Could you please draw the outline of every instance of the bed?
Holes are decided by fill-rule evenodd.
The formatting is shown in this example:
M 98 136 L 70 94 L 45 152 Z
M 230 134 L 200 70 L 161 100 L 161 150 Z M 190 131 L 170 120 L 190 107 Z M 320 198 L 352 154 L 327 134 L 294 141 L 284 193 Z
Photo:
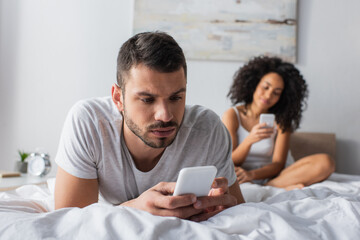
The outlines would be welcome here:
M 204 222 L 197 223 L 172 217 L 158 217 L 142 211 L 125 207 L 115 207 L 100 202 L 82 209 L 76 208 L 69 208 L 53 211 L 53 189 L 54 179 L 48 179 L 48 187 L 33 185 L 23 186 L 15 190 L 0 193 L 0 239 L 121 239 L 359 239 L 360 233 L 360 176 L 340 174 L 334 173 L 328 180 L 300 190 L 285 191 L 281 189 L 248 183 L 241 184 L 246 203 L 228 209 Z
M 250 183 L 242 183 L 240 187 L 247 203 L 227 209 L 206 221 L 197 223 L 172 217 L 164 217 L 154 216 L 146 212 L 126 207 L 109 205 L 102 201 L 82 209 L 78 208 L 67 208 L 54 211 L 54 199 L 53 195 L 55 179 L 51 178 L 47 181 L 47 185 L 26 185 L 10 191 L 0 192 L 0 239 L 7 239 L 302 239 L 360 239 L 360 176 L 334 173 L 327 180 L 302 189 L 297 189 L 290 191 L 267 186 L 266 187 Z

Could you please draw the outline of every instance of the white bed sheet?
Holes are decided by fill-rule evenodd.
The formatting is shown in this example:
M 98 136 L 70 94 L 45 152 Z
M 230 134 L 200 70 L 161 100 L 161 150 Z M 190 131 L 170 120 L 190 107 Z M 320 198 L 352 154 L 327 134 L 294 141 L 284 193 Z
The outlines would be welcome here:
M 49 188 L 32 185 L 24 186 L 12 191 L 0 193 L 0 239 L 288 239 L 360 239 L 360 176 L 333 173 L 328 180 L 300 190 L 286 191 L 276 188 L 247 183 L 240 185 L 245 198 L 246 203 L 228 209 L 204 222 L 197 223 L 172 217 L 158 217 L 142 211 L 125 207 L 116 207 L 101 203 L 97 203 L 82 209 L 76 208 L 69 208 L 53 211 L 53 179 L 49 181 Z

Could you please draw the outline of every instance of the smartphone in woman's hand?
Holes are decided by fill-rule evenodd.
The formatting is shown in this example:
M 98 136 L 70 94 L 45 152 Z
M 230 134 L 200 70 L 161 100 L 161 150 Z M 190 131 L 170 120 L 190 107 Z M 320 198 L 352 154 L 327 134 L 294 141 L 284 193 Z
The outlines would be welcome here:
M 275 119 L 275 115 L 273 114 L 260 114 L 260 124 L 265 123 L 266 123 L 266 127 L 264 128 L 273 128 L 274 126 Z

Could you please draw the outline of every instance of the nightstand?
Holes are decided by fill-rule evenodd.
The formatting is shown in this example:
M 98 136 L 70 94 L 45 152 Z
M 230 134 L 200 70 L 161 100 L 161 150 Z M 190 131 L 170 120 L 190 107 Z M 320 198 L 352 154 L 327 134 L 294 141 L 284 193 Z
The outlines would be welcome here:
M 46 184 L 48 179 L 51 178 L 55 177 L 53 176 L 47 176 L 49 175 L 42 177 L 32 176 L 28 174 L 21 174 L 21 176 L 19 177 L 12 177 L 0 178 L 0 191 L 7 191 L 15 189 L 21 186 L 31 184 L 40 185 L 44 185 Z

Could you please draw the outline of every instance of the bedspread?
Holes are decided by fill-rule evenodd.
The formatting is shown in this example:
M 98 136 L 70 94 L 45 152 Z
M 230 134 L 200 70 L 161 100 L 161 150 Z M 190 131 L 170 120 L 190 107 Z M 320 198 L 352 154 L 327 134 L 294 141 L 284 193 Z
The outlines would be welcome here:
M 360 239 L 360 176 L 333 173 L 328 180 L 302 189 L 287 191 L 282 189 L 248 183 L 240 184 L 241 189 L 246 200 L 246 203 L 227 209 L 206 221 L 198 223 L 171 217 L 159 217 L 140 210 L 119 206 L 113 206 L 100 202 L 84 208 L 67 208 L 53 211 L 53 180 L 49 180 L 49 188 L 32 185 L 24 186 L 12 191 L 0 193 L 0 239 L 7 239 L 302 239 Z

